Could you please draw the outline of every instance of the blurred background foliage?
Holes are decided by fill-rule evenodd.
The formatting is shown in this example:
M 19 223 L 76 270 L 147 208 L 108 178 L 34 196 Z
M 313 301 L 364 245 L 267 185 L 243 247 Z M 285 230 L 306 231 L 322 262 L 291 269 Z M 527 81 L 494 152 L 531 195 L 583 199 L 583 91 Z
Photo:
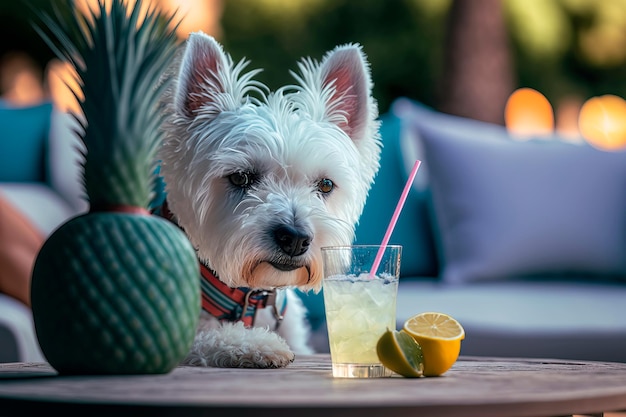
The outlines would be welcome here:
M 224 47 L 236 57 L 246 56 L 253 64 L 266 70 L 259 76 L 273 88 L 292 80 L 286 69 L 296 69 L 294 60 L 307 55 L 320 60 L 324 53 L 340 44 L 357 42 L 361 44 L 370 61 L 376 96 L 383 112 L 394 98 L 404 94 L 433 104 L 435 100 L 434 85 L 442 68 L 441 56 L 444 31 L 443 23 L 448 1 L 408 0 L 381 1 L 377 0 L 305 0 L 297 1 L 261 0 L 226 0 L 222 23 Z
M 449 26 L 449 16 L 453 0 L 231 0 L 226 2 L 222 21 L 224 46 L 236 57 L 247 56 L 253 64 L 266 69 L 260 77 L 272 87 L 278 86 L 289 80 L 286 69 L 294 69 L 294 60 L 301 56 L 321 57 L 323 53 L 340 43 L 360 42 L 371 63 L 376 96 L 383 113 L 397 96 L 407 96 L 437 108 L 442 107 L 445 66 L 445 55 Z M 505 22 L 506 43 L 509 47 L 512 74 L 488 74 L 494 84 L 502 77 L 511 77 L 510 93 L 517 87 L 531 87 L 543 92 L 553 105 L 570 96 L 584 98 L 609 93 L 624 97 L 626 90 L 626 0 L 497 0 L 503 7 L 482 7 L 483 13 L 494 13 Z M 458 0 L 467 3 L 494 3 L 487 0 Z
M 574 96 L 581 101 L 593 96 L 605 94 L 626 95 L 626 0 L 223 0 L 215 1 L 221 16 L 219 33 L 213 33 L 237 61 L 244 57 L 252 61 L 251 66 L 265 68 L 259 78 L 273 88 L 293 81 L 288 71 L 295 69 L 297 60 L 307 55 L 319 60 L 324 53 L 339 44 L 359 42 L 370 60 L 375 91 L 382 112 L 386 112 L 394 99 L 400 96 L 412 98 L 439 109 L 464 115 L 462 106 L 454 106 L 465 98 L 470 117 L 490 119 L 488 115 L 481 118 L 480 109 L 489 99 L 501 110 L 506 96 L 519 87 L 531 87 L 541 91 L 555 107 L 563 100 Z M 0 50 L 0 57 L 12 49 L 26 49 L 43 68 L 52 55 L 30 27 L 31 11 L 27 6 L 30 2 L 35 9 L 50 8 L 50 0 L 15 0 L 0 3 L 0 34 L 3 40 Z M 501 33 L 488 22 L 501 22 L 504 29 Z M 501 64 L 489 65 L 497 56 Z M 476 58 L 478 65 L 471 65 L 472 57 Z M 456 83 L 464 87 L 455 89 Z

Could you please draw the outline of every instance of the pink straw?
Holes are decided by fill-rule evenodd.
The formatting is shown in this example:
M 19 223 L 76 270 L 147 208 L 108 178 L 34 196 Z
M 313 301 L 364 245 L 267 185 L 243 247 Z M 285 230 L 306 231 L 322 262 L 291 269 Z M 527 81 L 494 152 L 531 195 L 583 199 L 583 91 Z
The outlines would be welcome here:
M 376 274 L 378 268 L 382 259 L 385 249 L 388 243 L 406 199 L 418 170 L 421 163 L 420 159 L 416 161 L 411 171 L 395 210 L 386 231 L 370 272 L 370 277 L 373 278 Z

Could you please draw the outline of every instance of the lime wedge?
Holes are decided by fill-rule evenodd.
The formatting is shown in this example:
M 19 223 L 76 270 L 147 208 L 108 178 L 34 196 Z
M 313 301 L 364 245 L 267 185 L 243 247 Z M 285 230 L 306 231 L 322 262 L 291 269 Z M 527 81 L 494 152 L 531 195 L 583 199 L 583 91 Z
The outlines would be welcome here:
M 388 329 L 380 338 L 377 344 L 377 352 L 379 359 L 384 366 L 396 373 L 405 377 L 419 377 L 423 376 L 424 364 L 422 349 L 415 339 L 405 332 Z

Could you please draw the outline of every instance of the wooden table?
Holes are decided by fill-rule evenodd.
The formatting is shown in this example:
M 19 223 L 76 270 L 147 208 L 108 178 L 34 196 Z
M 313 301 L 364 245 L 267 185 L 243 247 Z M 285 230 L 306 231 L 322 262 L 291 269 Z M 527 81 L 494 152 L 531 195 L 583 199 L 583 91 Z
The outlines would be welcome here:
M 378 416 L 391 417 L 414 416 L 559 416 L 575 414 L 601 415 L 606 411 L 626 410 L 626 363 L 463 357 L 442 377 L 412 379 L 397 377 L 365 380 L 332 379 L 328 355 L 314 355 L 299 358 L 286 369 L 265 370 L 180 367 L 165 375 L 111 376 L 59 376 L 46 364 L 0 364 L 0 416 L 22 415 L 101 416 L 211 416 L 292 417 Z

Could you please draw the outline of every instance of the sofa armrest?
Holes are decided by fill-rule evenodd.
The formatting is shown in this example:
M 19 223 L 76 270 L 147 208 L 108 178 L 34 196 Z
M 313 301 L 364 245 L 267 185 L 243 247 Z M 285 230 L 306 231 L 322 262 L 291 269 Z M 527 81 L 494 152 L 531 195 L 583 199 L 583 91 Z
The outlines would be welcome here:
M 4 294 L 0 294 L 0 362 L 45 362 L 44 357 L 39 347 L 35 331 L 31 310 L 26 306 L 20 302 Z

